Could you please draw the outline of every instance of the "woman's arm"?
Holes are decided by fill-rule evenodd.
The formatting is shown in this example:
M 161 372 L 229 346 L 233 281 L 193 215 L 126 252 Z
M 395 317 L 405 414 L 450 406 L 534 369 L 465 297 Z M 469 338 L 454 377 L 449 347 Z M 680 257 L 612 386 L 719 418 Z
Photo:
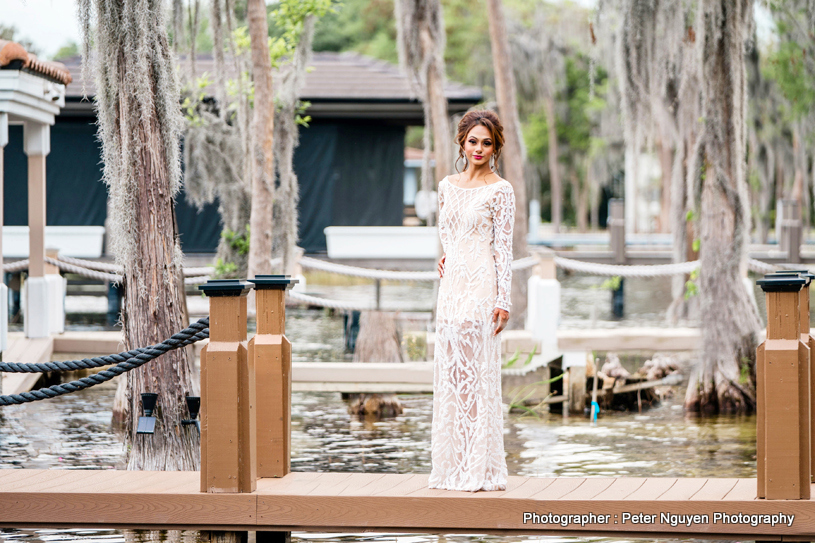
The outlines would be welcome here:
M 497 286 L 497 293 L 496 308 L 509 312 L 511 306 L 512 252 L 513 229 L 515 214 L 515 196 L 511 185 L 505 184 L 496 190 L 491 202 L 491 209 L 493 221 L 494 246 Z

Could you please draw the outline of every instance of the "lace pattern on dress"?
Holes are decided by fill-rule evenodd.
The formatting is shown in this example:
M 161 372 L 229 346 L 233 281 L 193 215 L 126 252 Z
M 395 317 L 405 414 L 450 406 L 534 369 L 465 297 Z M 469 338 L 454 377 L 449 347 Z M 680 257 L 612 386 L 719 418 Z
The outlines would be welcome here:
M 431 448 L 432 465 L 429 487 L 451 490 L 502 490 L 506 489 L 507 471 L 503 445 L 503 414 L 501 400 L 501 335 L 493 335 L 492 317 L 495 307 L 510 310 L 512 238 L 515 208 L 514 193 L 511 184 L 504 180 L 483 187 L 467 188 L 455 187 L 446 178 L 439 185 L 439 232 L 445 254 L 444 274 L 439 286 L 434 359 L 434 391 Z

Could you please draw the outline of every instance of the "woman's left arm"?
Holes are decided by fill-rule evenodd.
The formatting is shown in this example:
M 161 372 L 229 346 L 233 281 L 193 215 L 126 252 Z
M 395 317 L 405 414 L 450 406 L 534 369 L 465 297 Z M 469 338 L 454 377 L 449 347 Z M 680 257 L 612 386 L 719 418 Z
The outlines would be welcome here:
M 497 286 L 497 293 L 496 308 L 509 312 L 511 305 L 511 287 L 512 271 L 511 266 L 513 259 L 512 252 L 513 230 L 515 215 L 515 196 L 511 185 L 506 184 L 496 189 L 491 202 L 491 209 L 493 221 L 494 245 Z

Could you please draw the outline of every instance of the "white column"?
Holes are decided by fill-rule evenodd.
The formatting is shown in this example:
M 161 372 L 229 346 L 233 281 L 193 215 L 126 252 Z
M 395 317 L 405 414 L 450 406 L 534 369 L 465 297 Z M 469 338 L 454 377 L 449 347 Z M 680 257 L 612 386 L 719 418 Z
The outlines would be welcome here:
M 49 302 L 48 289 L 44 268 L 45 248 L 44 238 L 46 217 L 46 158 L 50 151 L 50 125 L 27 121 L 24 126 L 24 151 L 28 158 L 28 209 L 29 231 L 29 273 L 24 288 L 25 304 L 24 328 L 26 337 L 33 338 L 47 337 L 50 332 Z
M 3 196 L 4 190 L 4 148 L 8 141 L 8 114 L 0 111 L 0 352 L 4 352 L 8 344 L 7 336 L 8 332 L 8 289 L 4 282 L 2 243 L 2 228 L 4 220 L 3 211 L 4 200 Z
M 557 351 L 557 330 L 560 319 L 560 285 L 556 278 L 556 266 L 554 260 L 554 251 L 547 250 L 536 254 L 540 261 L 528 281 L 528 303 L 526 324 L 525 328 L 532 333 L 533 337 L 541 343 L 541 351 Z

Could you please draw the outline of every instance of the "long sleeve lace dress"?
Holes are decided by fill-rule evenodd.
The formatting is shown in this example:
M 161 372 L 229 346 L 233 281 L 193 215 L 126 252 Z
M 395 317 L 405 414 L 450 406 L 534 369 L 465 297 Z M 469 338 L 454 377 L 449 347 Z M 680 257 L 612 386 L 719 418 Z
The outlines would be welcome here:
M 470 491 L 506 489 L 507 469 L 503 444 L 503 421 L 501 381 L 501 334 L 493 335 L 495 325 L 492 321 L 494 308 L 510 310 L 512 242 L 515 207 L 515 198 L 511 184 L 505 180 L 474 188 L 456 187 L 446 177 L 438 186 L 439 210 L 438 228 L 445 256 L 444 269 L 438 292 L 434 362 L 434 389 L 431 446 L 432 466 L 428 484 L 430 488 Z

